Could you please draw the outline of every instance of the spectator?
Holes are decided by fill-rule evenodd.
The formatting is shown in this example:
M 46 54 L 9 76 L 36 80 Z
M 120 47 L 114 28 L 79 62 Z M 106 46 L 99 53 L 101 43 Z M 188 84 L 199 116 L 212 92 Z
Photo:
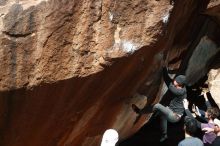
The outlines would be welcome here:
M 203 121 L 208 123 L 208 119 L 204 117 L 207 117 L 206 113 L 207 115 L 207 112 L 202 110 L 201 110 L 196 106 L 193 104 L 193 106 L 192 110 L 195 114 L 195 115 L 201 119 Z M 207 92 L 206 91 L 202 91 L 202 95 L 204 95 L 205 102 L 207 110 L 211 108 L 212 108 L 212 107 L 209 101 L 207 96 Z
M 178 145 L 179 146 L 203 146 L 203 142 L 198 138 L 194 137 L 195 132 L 196 134 L 197 127 L 197 123 L 195 119 L 193 118 L 189 118 L 191 117 L 186 116 L 184 120 L 184 127 L 185 135 L 185 139 L 181 141 Z
M 201 130 L 206 131 L 206 133 L 214 132 L 218 135 L 217 136 L 213 142 L 212 146 L 220 146 L 220 120 L 216 119 L 214 121 L 215 126 L 214 130 L 213 128 L 204 128 Z
M 101 146 L 116 146 L 116 144 L 119 138 L 118 132 L 116 130 L 112 129 L 109 129 L 105 131 L 102 138 Z
M 208 123 L 202 123 L 197 120 L 196 119 L 197 123 L 197 127 L 201 129 L 202 130 L 204 128 L 208 128 L 206 127 L 214 129 L 215 125 L 214 124 L 214 119 L 218 117 L 219 115 L 219 110 L 216 108 L 212 108 L 214 107 L 210 108 L 206 111 L 205 117 L 208 119 Z M 203 142 L 205 145 L 206 146 L 210 146 L 216 137 L 216 134 L 213 132 L 209 132 L 211 133 L 205 133 L 203 136 Z M 184 99 L 183 103 L 185 110 L 186 115 L 192 118 L 194 118 L 192 114 L 189 110 L 188 107 L 189 103 L 188 103 L 187 99 Z

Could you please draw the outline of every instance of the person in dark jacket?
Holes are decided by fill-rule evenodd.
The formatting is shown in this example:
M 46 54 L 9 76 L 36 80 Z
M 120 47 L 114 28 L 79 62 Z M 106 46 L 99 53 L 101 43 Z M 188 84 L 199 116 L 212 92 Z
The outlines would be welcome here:
M 198 108 L 198 107 L 193 104 L 192 111 L 195 113 L 196 117 L 197 117 L 201 120 L 207 123 L 208 123 L 208 119 L 206 118 L 207 116 L 207 112 Z M 211 108 L 212 108 L 212 106 L 208 99 L 207 95 L 207 91 L 202 91 L 202 94 L 200 95 L 203 95 L 205 100 L 205 103 L 207 110 Z
M 161 125 L 160 125 L 162 133 L 162 135 L 160 141 L 161 142 L 165 141 L 168 138 L 167 133 L 167 121 L 172 122 L 170 123 L 175 123 L 179 121 L 183 115 L 184 112 L 183 101 L 187 96 L 187 92 L 185 86 L 185 76 L 183 75 L 179 75 L 173 80 L 169 77 L 168 72 L 166 68 L 163 69 L 163 74 L 164 80 L 168 88 L 168 89 L 172 94 L 172 99 L 170 102 L 169 106 L 165 106 L 159 103 L 155 104 L 152 108 L 150 106 L 147 112 L 155 112 L 159 113 L 161 121 Z M 132 107 L 135 112 L 139 114 L 143 112 L 143 111 L 139 109 L 136 105 L 133 104 Z M 146 108 L 145 111 L 146 113 Z
M 214 119 L 218 117 L 219 115 L 219 109 L 214 107 L 209 108 L 206 112 L 205 116 L 207 119 L 208 123 L 201 123 L 201 122 L 197 120 L 197 127 L 202 130 L 202 129 L 207 128 L 213 128 L 213 130 L 215 126 L 214 121 Z M 203 138 L 203 142 L 205 146 L 211 146 L 212 142 L 215 140 L 216 136 L 217 135 L 213 132 L 209 132 L 211 133 L 204 133 Z M 188 108 L 189 103 L 186 98 L 183 102 L 184 106 L 186 115 L 192 118 L 194 118 L 192 114 Z
M 184 119 L 184 127 L 185 135 L 185 139 L 180 142 L 179 142 L 178 146 L 204 146 L 202 141 L 199 138 L 195 137 L 194 136 L 197 130 L 197 123 L 195 119 L 193 118 L 191 118 L 187 116 Z

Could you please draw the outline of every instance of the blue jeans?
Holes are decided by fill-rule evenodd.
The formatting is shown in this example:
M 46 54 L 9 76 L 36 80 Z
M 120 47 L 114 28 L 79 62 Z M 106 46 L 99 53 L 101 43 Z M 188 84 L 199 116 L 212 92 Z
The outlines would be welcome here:
M 160 117 L 161 121 L 160 122 L 161 130 L 163 135 L 167 135 L 167 121 L 172 122 L 170 123 L 175 123 L 179 121 L 181 118 L 181 116 L 179 116 L 175 113 L 168 107 L 166 107 L 158 103 L 159 104 L 155 104 L 153 108 L 154 113 L 155 112 L 159 112 Z

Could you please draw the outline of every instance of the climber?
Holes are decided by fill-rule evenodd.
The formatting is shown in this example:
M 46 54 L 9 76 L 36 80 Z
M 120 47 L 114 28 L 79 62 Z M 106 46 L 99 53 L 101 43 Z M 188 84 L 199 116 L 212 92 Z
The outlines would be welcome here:
M 187 96 L 187 94 L 185 86 L 185 76 L 183 75 L 178 75 L 173 81 L 169 76 L 166 67 L 164 67 L 163 70 L 163 74 L 164 80 L 169 90 L 172 94 L 172 99 L 170 102 L 169 106 L 166 107 L 159 103 L 154 105 L 155 106 L 149 106 L 147 110 L 145 107 L 144 112 L 155 112 L 159 114 L 161 119 L 161 127 L 162 135 L 160 141 L 161 142 L 165 141 L 168 138 L 167 133 L 167 121 L 174 123 L 179 122 L 184 112 L 183 101 Z M 136 105 L 132 104 L 132 107 L 135 112 L 139 114 L 141 114 L 143 113 L 143 109 L 139 109 Z
M 214 130 L 213 128 L 203 128 L 202 130 L 206 132 L 206 133 L 215 132 L 217 136 L 214 141 L 213 140 L 212 146 L 220 146 L 220 120 L 216 119 L 214 121 L 215 126 Z
M 178 145 L 179 146 L 203 146 L 203 142 L 198 138 L 194 137 L 195 134 L 197 129 L 197 123 L 195 119 L 193 118 L 191 118 L 187 116 L 184 119 L 184 127 L 185 135 L 185 139 L 181 141 Z
M 218 117 L 219 115 L 219 110 L 217 108 L 211 107 L 213 108 L 209 108 L 206 112 L 205 117 L 207 118 L 208 122 L 209 123 L 201 123 L 201 122 L 197 120 L 197 127 L 201 129 L 202 130 L 204 128 L 208 128 L 206 127 L 213 128 L 213 130 L 215 126 L 214 125 L 214 119 Z M 209 132 L 211 133 L 204 133 L 203 138 L 203 143 L 207 146 L 211 145 L 215 138 L 216 138 L 216 134 L 213 132 Z M 188 108 L 189 104 L 190 103 L 186 100 L 188 99 L 184 99 L 183 103 L 185 110 L 186 115 L 192 118 L 194 118 L 192 114 L 189 110 Z
M 119 138 L 118 132 L 114 129 L 109 129 L 105 131 L 102 138 L 101 146 L 116 146 L 116 144 Z

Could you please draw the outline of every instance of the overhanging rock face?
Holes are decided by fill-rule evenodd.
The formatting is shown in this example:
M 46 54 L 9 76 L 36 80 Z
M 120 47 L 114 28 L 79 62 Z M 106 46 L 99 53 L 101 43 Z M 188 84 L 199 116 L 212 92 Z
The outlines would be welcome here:
M 173 7 L 168 0 L 160 1 L 133 0 L 121 1 L 96 0 L 90 1 L 49 0 L 45 1 L 41 0 L 34 1 L 28 0 L 21 0 L 16 2 L 12 0 L 5 0 L 0 3 L 1 8 L 0 13 L 0 60 L 0 92 L 0 127 L 1 135 L 0 146 L 52 146 L 56 145 L 63 146 L 95 146 L 99 145 L 102 133 L 109 128 L 117 129 L 122 139 L 136 132 L 146 121 L 148 117 L 144 116 L 135 124 L 136 115 L 131 109 L 131 102 L 143 107 L 147 99 L 139 96 L 133 96 L 136 92 L 140 92 L 152 102 L 157 102 L 160 98 L 160 92 L 162 88 L 161 77 L 161 61 L 166 57 L 166 62 L 170 62 L 169 67 L 173 69 L 178 68 L 186 53 L 189 46 L 198 35 L 201 27 L 196 25 L 206 19 L 199 14 L 206 9 L 208 1 L 204 0 L 199 1 L 177 1 Z
M 20 88 L 25 86 L 30 87 L 38 85 L 43 82 L 49 83 L 74 77 L 84 77 L 98 72 L 103 70 L 103 65 L 108 65 L 112 58 L 116 58 L 125 56 L 145 46 L 153 46 L 161 34 L 163 25 L 162 21 L 165 15 L 169 15 L 169 11 L 171 7 L 167 1 L 161 2 L 154 1 L 150 2 L 141 0 L 120 2 L 114 1 L 71 1 L 63 0 L 39 1 L 23 0 L 18 3 L 12 1 L 6 1 L 1 14 L 1 54 L 1 68 L 5 71 L 1 73 L 0 90 L 6 90 Z
M 210 70 L 210 71 L 208 75 L 209 79 L 208 77 L 209 89 L 211 94 L 213 98 L 218 106 L 219 108 L 220 106 L 220 96 L 219 92 L 220 86 L 220 70 L 218 69 L 214 69 Z
M 120 2 L 116 1 L 69 1 L 65 0 L 37 1 L 33 2 L 29 0 L 16 2 L 12 1 L 6 1 L 2 4 L 1 21 L 1 67 L 3 71 L 0 74 L 1 80 L 0 84 L 1 96 L 1 126 L 2 136 L 1 145 L 31 145 L 36 146 L 45 145 L 97 145 L 100 141 L 101 134 L 108 128 L 116 128 L 122 137 L 128 136 L 137 130 L 144 123 L 142 122 L 138 125 L 133 125 L 136 115 L 132 111 L 130 107 L 131 103 L 135 103 L 142 106 L 146 102 L 146 98 L 131 98 L 141 83 L 142 83 L 160 67 L 161 58 L 163 27 L 164 27 L 163 18 L 168 15 L 172 7 L 168 1 L 159 2 L 157 1 L 145 1 L 141 0 Z M 157 76 L 159 82 L 154 83 L 156 88 L 151 89 L 151 94 L 154 95 L 160 84 L 160 76 Z M 154 68 L 149 67 L 154 64 Z

